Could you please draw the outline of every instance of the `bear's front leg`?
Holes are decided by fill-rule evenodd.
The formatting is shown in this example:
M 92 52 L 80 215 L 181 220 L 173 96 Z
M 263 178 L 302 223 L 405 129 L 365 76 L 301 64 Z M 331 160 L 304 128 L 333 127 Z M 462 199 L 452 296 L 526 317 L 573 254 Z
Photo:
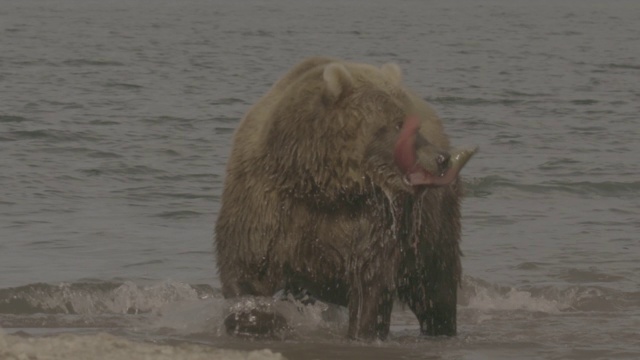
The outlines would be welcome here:
M 383 340 L 386 338 L 389 332 L 391 314 L 395 292 L 392 283 L 385 279 L 384 268 L 374 270 L 366 267 L 363 269 L 357 270 L 352 273 L 348 298 L 349 322 L 348 336 L 352 339 L 369 341 L 377 338 Z
M 383 340 L 388 336 L 390 325 L 390 320 L 393 303 L 393 295 L 389 290 L 379 291 L 371 291 L 369 292 L 365 290 L 364 293 L 352 294 L 349 299 L 349 324 L 348 335 L 350 339 L 369 341 L 377 338 Z
M 416 306 L 414 310 L 420 323 L 420 327 L 422 335 L 435 336 L 455 336 L 457 331 L 456 327 L 457 319 L 457 292 L 458 284 L 454 279 L 430 284 L 430 288 L 427 292 L 424 302 Z
M 412 276 L 408 276 L 404 279 L 404 283 L 398 289 L 398 295 L 410 308 L 414 313 L 419 321 L 421 334 L 431 336 L 456 336 L 457 300 L 457 290 L 459 282 L 455 274 L 438 273 L 434 268 L 418 269 L 419 273 Z

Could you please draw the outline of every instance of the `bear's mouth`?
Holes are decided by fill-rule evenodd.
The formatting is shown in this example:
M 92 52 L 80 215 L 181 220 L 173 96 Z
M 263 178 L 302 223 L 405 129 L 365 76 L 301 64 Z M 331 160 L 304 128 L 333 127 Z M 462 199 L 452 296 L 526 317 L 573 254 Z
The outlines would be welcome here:
M 444 186 L 453 182 L 457 177 L 460 171 L 477 150 L 477 148 L 471 149 L 461 149 L 455 150 L 448 154 L 439 153 L 435 152 L 431 155 L 425 150 L 429 145 L 426 139 L 422 138 L 418 132 L 420 125 L 420 119 L 416 116 L 409 116 L 404 122 L 395 145 L 394 152 L 394 159 L 396 164 L 403 174 L 405 183 L 411 186 Z M 419 151 L 421 156 L 417 156 Z

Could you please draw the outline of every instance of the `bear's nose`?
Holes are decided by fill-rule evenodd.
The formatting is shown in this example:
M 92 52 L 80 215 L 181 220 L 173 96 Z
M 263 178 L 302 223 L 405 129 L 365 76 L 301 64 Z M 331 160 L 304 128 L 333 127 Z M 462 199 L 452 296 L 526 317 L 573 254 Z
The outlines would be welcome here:
M 450 154 L 446 153 L 441 153 L 436 156 L 436 161 L 438 168 L 438 169 L 441 175 L 444 174 L 449 167 L 450 163 Z

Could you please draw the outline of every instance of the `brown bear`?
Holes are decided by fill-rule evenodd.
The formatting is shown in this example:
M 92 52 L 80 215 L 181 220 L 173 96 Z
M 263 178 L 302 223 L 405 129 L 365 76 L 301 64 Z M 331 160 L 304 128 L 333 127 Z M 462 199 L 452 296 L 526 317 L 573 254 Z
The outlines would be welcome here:
M 397 298 L 408 305 L 418 318 L 422 334 L 430 335 L 456 335 L 456 294 L 461 281 L 460 218 L 461 183 L 458 173 L 476 150 L 452 150 L 438 117 L 425 101 L 403 86 L 401 71 L 397 65 L 389 64 L 379 67 L 321 57 L 306 59 L 292 69 L 248 112 L 236 131 L 215 231 L 218 268 L 224 297 L 271 296 L 279 291 L 308 292 L 316 299 L 348 307 L 350 337 L 356 339 L 384 338 L 388 335 L 393 301 Z M 238 326 L 233 320 L 228 326 Z

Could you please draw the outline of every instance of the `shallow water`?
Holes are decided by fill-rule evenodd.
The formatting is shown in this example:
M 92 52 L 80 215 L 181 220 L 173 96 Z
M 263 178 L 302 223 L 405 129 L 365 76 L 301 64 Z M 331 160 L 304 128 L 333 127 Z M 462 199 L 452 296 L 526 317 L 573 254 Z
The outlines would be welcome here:
M 143 357 L 147 352 L 180 359 L 197 359 L 203 356 L 306 359 L 324 358 L 485 359 L 640 359 L 640 195 L 639 128 L 640 6 L 635 2 L 563 1 L 452 1 L 448 3 L 363 1 L 155 1 L 28 0 L 0 3 L 0 147 L 4 172 L 0 172 L 0 322 L 0 358 L 28 354 L 53 358 L 104 358 L 117 345 Z M 212 235 L 232 132 L 242 115 L 285 70 L 304 57 L 319 54 L 373 63 L 397 62 L 404 70 L 406 83 L 420 93 L 438 110 L 455 145 L 479 144 L 481 150 L 463 170 L 467 193 L 463 208 L 465 278 L 459 301 L 459 336 L 449 339 L 422 339 L 411 313 L 399 306 L 394 313 L 391 339 L 369 345 L 345 340 L 346 316 L 343 309 L 323 304 L 311 306 L 276 302 L 294 328 L 280 340 L 246 341 L 226 336 L 219 327 L 230 305 L 221 298 L 212 255 Z

